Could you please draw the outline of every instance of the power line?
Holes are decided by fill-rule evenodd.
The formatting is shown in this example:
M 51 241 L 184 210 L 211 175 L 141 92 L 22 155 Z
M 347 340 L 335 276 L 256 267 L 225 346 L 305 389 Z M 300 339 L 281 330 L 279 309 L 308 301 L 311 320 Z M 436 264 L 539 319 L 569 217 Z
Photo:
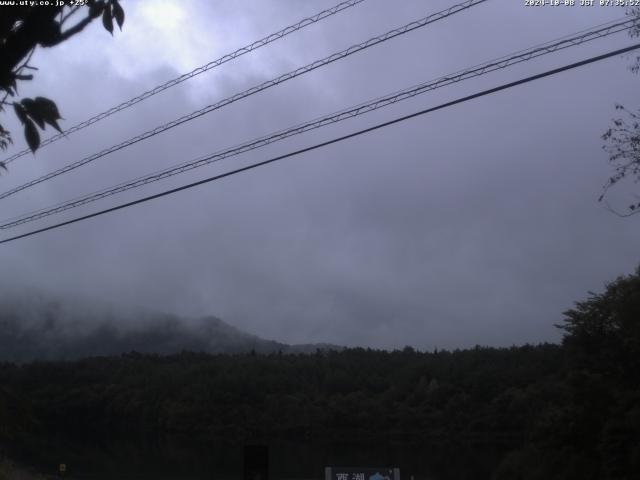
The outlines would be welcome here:
M 178 77 L 170 80 L 122 103 L 96 115 L 73 126 L 61 133 L 53 136 L 41 142 L 39 148 L 46 146 L 70 134 L 83 129 L 116 113 L 132 106 L 163 91 L 239 57 L 267 45 L 288 35 L 365 1 L 366 0 L 347 0 L 287 27 L 225 55 Z M 6 159 L 3 163 L 7 164 L 25 155 L 31 153 L 31 149 L 24 149 Z
M 196 111 L 129 139 L 119 144 L 82 159 L 0 194 L 0 199 L 4 199 L 21 191 L 85 165 L 97 159 L 164 132 L 168 130 L 249 96 L 299 76 L 368 48 L 453 15 L 479 4 L 488 0 L 468 0 L 441 11 L 397 28 L 319 60 L 270 80 Z
M 559 41 L 551 42 L 490 61 L 475 67 L 464 70 L 363 103 L 289 128 L 251 141 L 174 166 L 95 192 L 63 202 L 53 206 L 23 214 L 7 220 L 0 225 L 1 231 L 34 221 L 114 195 L 158 181 L 197 168 L 271 144 L 284 139 L 351 118 L 412 98 L 417 95 L 468 79 L 473 78 L 551 53 L 633 28 L 636 24 L 636 20 L 623 20 L 613 24 L 609 23 L 604 27 L 597 26 L 589 30 L 584 30 L 578 35 L 562 37 Z
M 0 244 L 6 243 L 41 233 L 132 206 L 166 196 L 243 172 L 333 144 L 401 122 L 478 98 L 566 71 L 632 51 L 640 48 L 640 43 L 567 65 L 505 84 L 429 108 L 385 122 L 339 137 L 279 156 L 185 185 L 139 199 L 53 225 L 2 240 Z

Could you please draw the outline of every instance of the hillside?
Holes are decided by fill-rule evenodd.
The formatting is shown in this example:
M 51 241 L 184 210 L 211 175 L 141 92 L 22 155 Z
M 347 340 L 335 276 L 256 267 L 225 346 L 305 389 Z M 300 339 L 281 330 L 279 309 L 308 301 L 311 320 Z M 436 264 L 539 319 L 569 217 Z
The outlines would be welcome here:
M 87 300 L 63 300 L 51 298 L 39 293 L 31 293 L 6 297 L 0 300 L 0 361 L 27 362 L 38 360 L 72 360 L 86 357 L 116 355 L 133 351 L 141 353 L 170 354 L 186 351 L 213 353 L 240 353 L 254 351 L 258 353 L 305 353 L 328 348 L 341 349 L 337 346 L 321 344 L 290 345 L 271 340 L 267 340 L 238 329 L 213 316 L 198 318 L 183 318 L 178 316 L 139 309 L 128 309 L 94 303 Z
M 85 359 L 71 362 L 0 363 L 0 445 L 17 461 L 46 469 L 77 451 L 71 462 L 81 471 L 104 471 L 104 479 L 125 478 L 118 472 L 108 475 L 107 468 L 120 463 L 111 448 L 122 447 L 122 438 L 134 441 L 125 448 L 135 458 L 143 458 L 139 449 L 173 437 L 188 438 L 213 451 L 213 443 L 225 442 L 236 445 L 285 441 L 310 446 L 295 459 L 316 458 L 287 478 L 304 478 L 328 464 L 338 464 L 340 456 L 327 457 L 309 442 L 339 442 L 347 453 L 349 441 L 366 449 L 366 464 L 379 461 L 371 445 L 396 444 L 406 451 L 415 445 L 434 453 L 433 447 L 442 448 L 442 455 L 430 459 L 428 467 L 417 462 L 424 454 L 412 454 L 402 468 L 426 478 L 450 479 L 615 480 L 640 478 L 640 385 L 638 378 L 640 351 L 640 269 L 607 285 L 605 293 L 593 294 L 564 313 L 562 345 L 545 344 L 506 348 L 478 347 L 466 350 L 421 352 L 408 347 L 390 352 L 359 348 L 317 352 L 312 355 L 253 354 L 225 355 L 185 352 L 174 355 L 146 355 L 142 352 Z M 237 348 L 279 348 L 282 344 L 258 339 L 213 318 L 189 321 L 167 316 L 137 312 L 128 329 L 118 323 L 124 318 L 104 310 L 84 312 L 95 322 L 92 327 L 77 314 L 82 308 L 30 301 L 20 310 L 13 304 L 5 307 L 3 343 L 13 355 L 60 355 L 103 352 L 111 348 L 170 350 L 189 345 L 194 349 Z M 144 463 L 145 468 L 166 456 L 157 452 Z M 212 478 L 213 466 L 200 478 Z M 163 478 L 196 478 L 183 474 Z

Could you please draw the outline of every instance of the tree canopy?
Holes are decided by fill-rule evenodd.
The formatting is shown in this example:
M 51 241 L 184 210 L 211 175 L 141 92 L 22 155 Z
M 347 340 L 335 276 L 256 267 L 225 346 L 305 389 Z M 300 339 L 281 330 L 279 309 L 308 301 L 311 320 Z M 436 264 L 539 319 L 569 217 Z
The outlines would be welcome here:
M 637 378 L 640 367 L 640 265 L 632 275 L 619 277 L 607 285 L 605 291 L 599 294 L 591 292 L 588 300 L 577 302 L 575 308 L 566 311 L 564 324 L 559 326 L 566 332 L 562 343 L 571 349 L 573 355 L 578 362 L 579 366 L 608 375 L 618 376 L 629 380 Z
M 188 352 L 167 356 L 132 353 L 119 356 L 88 358 L 72 362 L 38 362 L 20 365 L 0 363 L 0 427 L 0 443 L 35 442 L 53 431 L 93 441 L 122 434 L 185 435 L 235 442 L 269 442 L 279 437 L 300 442 L 320 440 L 371 442 L 395 441 L 408 445 L 448 445 L 449 456 L 457 454 L 464 445 L 491 446 L 499 455 L 485 465 L 487 471 L 476 470 L 464 478 L 491 478 L 495 480 L 617 480 L 638 478 L 640 467 L 640 382 L 637 374 L 640 364 L 640 267 L 633 274 L 617 278 L 600 293 L 593 293 L 564 313 L 562 346 L 550 344 L 505 348 L 476 347 L 468 350 L 421 352 L 409 347 L 391 352 L 357 348 L 311 354 L 258 354 L 216 355 Z

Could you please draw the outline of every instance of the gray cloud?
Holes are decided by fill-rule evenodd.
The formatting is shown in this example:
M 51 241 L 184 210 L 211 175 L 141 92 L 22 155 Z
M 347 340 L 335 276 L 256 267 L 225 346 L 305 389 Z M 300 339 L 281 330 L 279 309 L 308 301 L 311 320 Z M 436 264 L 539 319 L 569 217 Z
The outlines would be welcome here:
M 384 347 L 452 348 L 480 344 L 497 345 L 558 340 L 553 324 L 574 301 L 637 265 L 640 230 L 636 219 L 622 220 L 603 210 L 595 201 L 608 170 L 599 135 L 607 128 L 616 101 L 635 106 L 638 78 L 626 71 L 627 59 L 612 60 L 487 97 L 226 180 L 49 233 L 0 247 L 5 282 L 189 315 L 213 314 L 253 333 L 286 342 L 327 342 Z M 4 218 L 119 182 L 426 80 L 622 16 L 621 10 L 598 8 L 525 8 L 522 3 L 498 0 L 247 99 L 5 201 Z M 131 2 L 124 31 L 112 39 L 97 25 L 69 45 L 37 54 L 38 80 L 24 88 L 24 95 L 45 93 L 56 100 L 70 125 L 232 49 L 333 4 L 329 1 L 299 2 L 194 2 L 176 2 L 184 11 L 184 24 L 176 23 L 162 40 L 139 3 Z M 181 86 L 13 164 L 10 174 L 1 178 L 3 190 L 290 69 L 449 5 L 445 2 L 370 2 Z M 68 218 L 320 141 L 399 115 L 630 43 L 621 35 L 434 92 L 400 105 L 271 146 L 62 216 Z

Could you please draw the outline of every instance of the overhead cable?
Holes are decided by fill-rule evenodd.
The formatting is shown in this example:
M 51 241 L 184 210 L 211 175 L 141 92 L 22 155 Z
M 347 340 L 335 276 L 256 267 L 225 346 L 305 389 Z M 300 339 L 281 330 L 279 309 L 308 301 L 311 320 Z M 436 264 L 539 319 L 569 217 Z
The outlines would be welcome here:
M 109 208 L 12 237 L 0 240 L 0 244 L 7 243 L 102 215 L 143 203 L 224 178 L 314 150 L 352 138 L 404 121 L 491 94 L 550 76 L 632 51 L 640 48 L 640 43 L 631 46 L 613 51 L 554 69 L 505 84 L 429 108 L 385 122 L 339 137 L 282 155 L 191 183 Z
M 184 123 L 190 121 L 242 99 L 344 58 L 373 46 L 384 42 L 460 12 L 487 1 L 488 0 L 468 0 L 439 12 L 409 23 L 405 25 L 321 59 L 304 66 L 229 97 L 131 138 L 121 143 L 74 162 L 0 194 L 0 199 L 6 198 L 26 189 L 76 169 L 107 155 L 159 134 Z
M 170 80 L 126 101 L 77 124 L 67 129 L 63 132 L 41 141 L 39 148 L 51 144 L 72 133 L 76 132 L 117 113 L 172 87 L 250 52 L 258 49 L 295 32 L 358 4 L 366 0 L 347 0 L 284 28 L 263 38 L 212 61 L 178 77 Z M 5 165 L 32 152 L 27 148 L 10 156 L 4 161 Z
M 11 218 L 0 224 L 0 231 L 43 218 L 167 178 L 234 156 L 250 151 L 293 136 L 370 112 L 445 86 L 482 75 L 558 51 L 633 28 L 638 23 L 632 19 L 585 31 L 572 37 L 564 37 L 559 41 L 551 42 L 490 61 L 475 67 L 460 71 L 342 110 L 233 147 L 186 162 L 101 190 L 42 209 Z

